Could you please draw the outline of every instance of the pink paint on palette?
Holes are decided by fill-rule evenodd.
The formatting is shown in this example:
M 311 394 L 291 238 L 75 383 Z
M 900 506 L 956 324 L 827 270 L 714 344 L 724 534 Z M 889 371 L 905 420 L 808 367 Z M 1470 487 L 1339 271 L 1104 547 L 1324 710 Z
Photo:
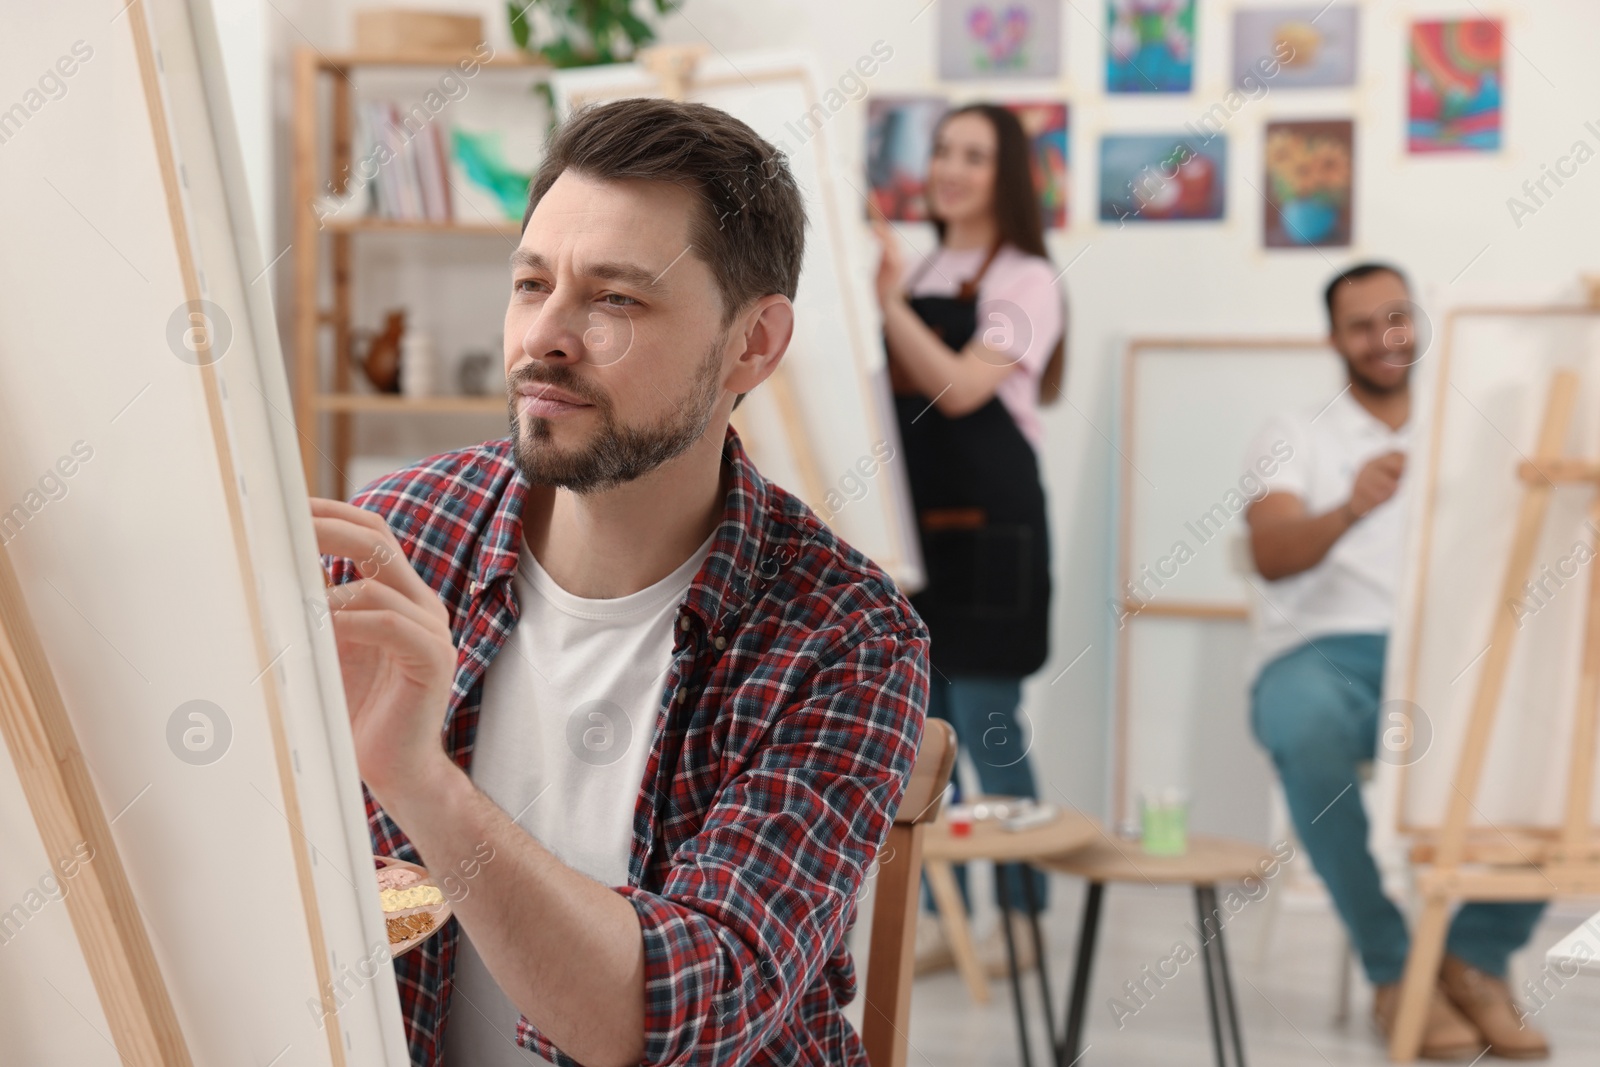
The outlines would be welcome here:
M 377 870 L 376 874 L 379 890 L 392 889 L 402 889 L 419 883 L 423 880 L 422 876 L 410 868 L 392 866 Z

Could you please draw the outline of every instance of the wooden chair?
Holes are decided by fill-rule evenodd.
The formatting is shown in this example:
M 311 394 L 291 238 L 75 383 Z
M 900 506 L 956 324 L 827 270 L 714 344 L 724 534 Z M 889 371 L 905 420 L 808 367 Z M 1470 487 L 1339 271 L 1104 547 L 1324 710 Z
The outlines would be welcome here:
M 910 1008 L 915 950 L 915 929 L 922 857 L 922 843 L 926 824 L 935 819 L 957 755 L 953 728 L 941 719 L 927 719 L 920 750 L 893 826 L 880 852 L 870 937 L 869 962 L 864 1005 L 863 1040 L 871 1067 L 906 1067 Z

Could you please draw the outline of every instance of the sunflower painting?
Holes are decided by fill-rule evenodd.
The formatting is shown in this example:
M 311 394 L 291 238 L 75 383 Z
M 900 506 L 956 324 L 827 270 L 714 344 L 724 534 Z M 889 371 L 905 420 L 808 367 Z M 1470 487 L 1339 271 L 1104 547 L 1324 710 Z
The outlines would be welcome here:
M 1264 245 L 1271 248 L 1348 246 L 1352 241 L 1353 123 L 1348 120 L 1269 123 L 1266 128 Z

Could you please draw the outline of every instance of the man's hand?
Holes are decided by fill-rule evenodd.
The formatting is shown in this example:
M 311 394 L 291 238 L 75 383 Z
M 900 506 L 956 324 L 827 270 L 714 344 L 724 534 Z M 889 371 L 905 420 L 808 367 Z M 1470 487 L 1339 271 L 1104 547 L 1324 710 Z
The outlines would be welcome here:
M 1405 465 L 1405 454 L 1398 451 L 1392 451 L 1372 459 L 1363 466 L 1356 476 L 1347 506 L 1353 518 L 1359 519 L 1392 497 L 1396 491 Z
M 333 500 L 312 498 L 312 513 L 320 552 L 353 560 L 361 578 L 327 590 L 361 776 L 380 803 L 392 788 L 420 781 L 447 762 L 440 738 L 457 660 L 447 609 L 435 593 L 413 569 L 384 520 L 372 512 Z
M 1302 498 L 1289 492 L 1272 492 L 1252 504 L 1246 514 L 1251 534 L 1252 556 L 1260 574 L 1273 582 L 1305 571 L 1321 563 L 1334 544 L 1365 515 L 1394 496 L 1404 469 L 1405 455 L 1395 450 L 1370 460 L 1356 475 L 1349 500 L 1319 515 L 1310 515 Z

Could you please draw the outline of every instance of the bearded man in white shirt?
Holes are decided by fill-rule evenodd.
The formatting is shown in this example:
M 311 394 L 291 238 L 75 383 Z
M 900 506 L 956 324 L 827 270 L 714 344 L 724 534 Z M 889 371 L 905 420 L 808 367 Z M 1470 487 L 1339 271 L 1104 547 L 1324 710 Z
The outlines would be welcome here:
M 1267 492 L 1247 510 L 1254 564 L 1265 580 L 1257 618 L 1251 728 L 1278 768 L 1297 834 L 1326 885 L 1373 985 L 1375 1022 L 1385 1037 L 1391 1032 L 1409 943 L 1403 914 L 1385 894 L 1368 843 L 1368 821 L 1358 784 L 1358 766 L 1376 756 L 1385 651 L 1402 557 L 1411 415 L 1410 369 L 1416 359 L 1415 311 L 1403 273 L 1387 264 L 1367 263 L 1343 271 L 1325 289 L 1332 345 L 1347 363 L 1348 387 L 1320 410 L 1288 413 L 1269 421 L 1252 444 L 1247 463 L 1290 453 L 1265 479 Z M 1544 1037 L 1525 1023 L 1504 979 L 1510 954 L 1527 942 L 1544 908 L 1543 902 L 1468 903 L 1454 915 L 1420 1053 L 1429 1059 L 1473 1058 L 1485 1048 L 1508 1059 L 1544 1058 L 1550 1053 Z

